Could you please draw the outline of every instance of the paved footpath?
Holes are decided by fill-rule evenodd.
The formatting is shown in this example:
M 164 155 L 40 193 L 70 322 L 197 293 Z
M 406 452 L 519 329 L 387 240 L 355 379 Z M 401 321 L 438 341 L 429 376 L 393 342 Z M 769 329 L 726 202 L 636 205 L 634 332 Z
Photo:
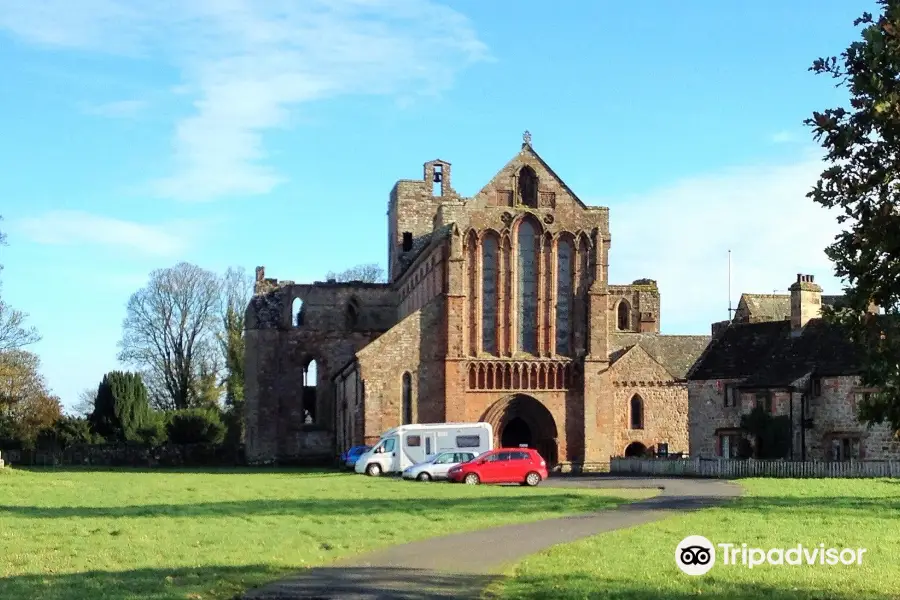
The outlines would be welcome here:
M 597 476 L 553 477 L 540 485 L 552 487 L 629 488 L 656 489 L 661 492 L 653 497 L 599 512 L 503 526 L 428 539 L 392 547 L 330 563 L 328 567 L 312 568 L 295 577 L 248 591 L 244 600 L 435 600 L 479 598 L 485 588 L 509 565 L 557 544 L 570 542 L 608 531 L 635 526 L 667 517 L 675 512 L 708 507 L 741 495 L 743 490 L 737 484 L 718 480 Z

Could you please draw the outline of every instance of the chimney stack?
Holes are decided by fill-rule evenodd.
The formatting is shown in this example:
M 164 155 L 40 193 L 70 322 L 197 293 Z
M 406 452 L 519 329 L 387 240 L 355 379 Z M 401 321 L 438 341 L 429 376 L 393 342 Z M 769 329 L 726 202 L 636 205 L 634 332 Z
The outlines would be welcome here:
M 799 332 L 810 319 L 819 318 L 821 314 L 821 304 L 822 288 L 814 282 L 814 276 L 798 274 L 796 282 L 790 286 L 790 310 L 791 332 Z

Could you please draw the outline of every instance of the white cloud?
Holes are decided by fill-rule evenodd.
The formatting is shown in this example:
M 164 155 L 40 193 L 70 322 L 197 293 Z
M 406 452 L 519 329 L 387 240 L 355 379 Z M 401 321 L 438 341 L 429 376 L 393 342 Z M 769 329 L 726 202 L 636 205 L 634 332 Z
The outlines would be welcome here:
M 683 179 L 629 198 L 592 202 L 610 207 L 612 246 L 610 253 L 610 283 L 627 283 L 644 276 L 658 281 L 661 294 L 661 327 L 671 333 L 707 333 L 711 322 L 728 318 L 728 250 L 731 249 L 731 300 L 735 309 L 741 293 L 785 293 L 798 273 L 813 274 L 826 293 L 841 293 L 842 285 L 824 251 L 841 229 L 836 212 L 821 207 L 806 196 L 825 167 L 819 156 L 809 156 L 790 164 L 749 166 Z
M 39 1 L 0 0 L 0 26 L 35 44 L 162 59 L 179 70 L 182 80 L 176 89 L 192 95 L 194 112 L 175 126 L 173 174 L 152 186 L 159 195 L 190 200 L 206 200 L 228 195 L 263 194 L 279 184 L 284 178 L 264 163 L 263 131 L 287 126 L 290 108 L 303 102 L 350 94 L 434 94 L 451 86 L 454 74 L 467 63 L 490 58 L 466 18 L 455 11 L 427 0 L 267 0 L 196 0 L 189 2 L 158 0 L 138 4 L 127 0 L 47 0 Z
M 197 226 L 186 222 L 178 222 L 156 225 L 149 225 L 106 217 L 79 211 L 56 210 L 34 217 L 21 219 L 16 224 L 16 228 L 33 241 L 40 244 L 55 245 L 79 245 L 90 244 L 128 250 L 155 257 L 174 257 L 186 250 L 188 240 L 195 237 Z
M 123 118 L 132 117 L 136 115 L 146 108 L 147 102 L 140 100 L 120 100 L 86 107 L 85 111 L 90 114 L 113 118 Z

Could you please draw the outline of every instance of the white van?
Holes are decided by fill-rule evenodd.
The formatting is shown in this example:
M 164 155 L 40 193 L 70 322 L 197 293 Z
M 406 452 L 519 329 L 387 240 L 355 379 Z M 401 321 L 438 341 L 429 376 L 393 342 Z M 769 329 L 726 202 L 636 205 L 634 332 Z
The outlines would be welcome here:
M 371 450 L 361 455 L 355 465 L 355 473 L 365 473 L 372 476 L 377 476 L 383 473 L 402 473 L 407 467 L 424 461 L 439 453 L 450 451 L 460 451 L 473 452 L 476 456 L 493 449 L 493 429 L 489 423 L 478 422 L 476 423 L 449 423 L 404 425 L 387 431 Z

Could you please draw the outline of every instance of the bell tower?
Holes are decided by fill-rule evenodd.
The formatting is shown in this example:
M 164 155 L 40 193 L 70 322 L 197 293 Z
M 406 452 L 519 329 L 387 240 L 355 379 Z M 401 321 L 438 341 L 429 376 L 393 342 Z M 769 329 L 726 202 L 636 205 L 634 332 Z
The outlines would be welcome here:
M 451 164 L 446 161 L 437 159 L 424 163 L 423 168 L 423 178 L 419 180 L 399 180 L 392 191 L 388 211 L 389 249 L 389 278 L 392 282 L 400 271 L 401 262 L 408 253 L 417 251 L 421 240 L 433 231 L 435 214 L 441 202 L 457 198 L 451 186 Z

